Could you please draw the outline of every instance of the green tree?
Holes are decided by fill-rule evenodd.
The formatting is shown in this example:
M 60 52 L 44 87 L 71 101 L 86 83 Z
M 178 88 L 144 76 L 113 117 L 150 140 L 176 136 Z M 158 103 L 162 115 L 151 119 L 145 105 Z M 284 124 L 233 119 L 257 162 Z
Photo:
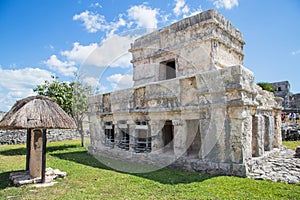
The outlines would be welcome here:
M 88 110 L 88 104 L 87 99 L 90 94 L 92 90 L 90 86 L 85 85 L 81 82 L 80 82 L 77 74 L 74 75 L 76 80 L 69 83 L 67 82 L 59 82 L 58 77 L 52 76 L 52 81 L 45 81 L 44 84 L 38 85 L 32 90 L 39 95 L 44 95 L 56 99 L 57 103 L 61 106 L 63 110 L 69 114 L 74 120 L 77 126 L 77 130 L 81 136 L 81 143 L 83 147 L 85 145 L 84 140 L 83 120 Z
M 275 93 L 276 89 L 276 88 L 271 85 L 270 83 L 265 82 L 261 82 L 256 84 L 259 85 L 263 90 L 267 90 L 267 91 Z

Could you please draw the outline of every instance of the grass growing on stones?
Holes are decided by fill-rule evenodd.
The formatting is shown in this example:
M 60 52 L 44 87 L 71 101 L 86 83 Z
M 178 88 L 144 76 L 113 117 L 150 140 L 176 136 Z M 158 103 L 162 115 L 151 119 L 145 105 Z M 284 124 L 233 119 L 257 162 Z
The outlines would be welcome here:
M 97 159 L 87 154 L 86 148 L 80 147 L 80 141 L 64 141 L 47 144 L 47 167 L 57 168 L 68 173 L 67 178 L 58 180 L 59 183 L 53 186 L 45 188 L 35 188 L 31 186 L 14 187 L 10 185 L 8 178 L 11 171 L 25 170 L 25 156 L 26 152 L 25 145 L 0 145 L 0 199 L 107 199 L 300 199 L 300 185 L 290 185 L 283 183 L 275 183 L 267 181 L 257 181 L 249 179 L 225 176 L 214 176 L 210 175 L 166 169 L 162 169 L 154 172 L 139 174 L 133 174 L 120 172 L 110 169 L 104 165 Z

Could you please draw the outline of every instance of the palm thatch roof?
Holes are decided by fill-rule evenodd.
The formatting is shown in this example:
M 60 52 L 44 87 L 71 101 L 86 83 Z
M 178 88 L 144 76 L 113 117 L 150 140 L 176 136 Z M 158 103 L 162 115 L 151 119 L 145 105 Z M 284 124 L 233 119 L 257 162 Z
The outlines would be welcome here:
M 0 129 L 27 129 L 31 128 L 52 129 L 75 129 L 76 127 L 75 123 L 71 117 L 56 103 L 54 99 L 44 96 L 31 96 L 18 101 L 14 105 L 8 113 L 4 116 L 0 122 Z

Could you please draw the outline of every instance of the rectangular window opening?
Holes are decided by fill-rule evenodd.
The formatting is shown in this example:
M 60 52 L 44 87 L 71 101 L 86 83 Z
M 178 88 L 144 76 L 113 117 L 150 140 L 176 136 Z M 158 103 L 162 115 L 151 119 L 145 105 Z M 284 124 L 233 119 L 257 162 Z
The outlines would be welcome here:
M 160 63 L 159 78 L 160 76 L 159 80 L 166 80 L 176 78 L 176 64 L 174 58 L 173 60 L 165 61 Z
M 114 124 L 113 126 L 112 122 L 105 122 L 105 145 L 108 146 L 113 147 L 115 142 L 114 131 Z
M 136 133 L 135 144 L 134 149 L 136 153 L 144 153 L 151 152 L 151 134 L 149 130 L 149 127 L 147 121 L 136 121 Z

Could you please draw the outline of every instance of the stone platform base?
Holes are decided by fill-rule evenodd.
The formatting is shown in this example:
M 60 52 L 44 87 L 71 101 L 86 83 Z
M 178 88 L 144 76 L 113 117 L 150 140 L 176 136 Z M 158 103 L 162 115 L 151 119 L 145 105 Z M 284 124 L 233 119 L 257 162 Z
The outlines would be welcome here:
M 256 158 L 251 160 L 248 164 L 249 168 L 249 177 L 258 180 L 269 180 L 275 182 L 283 182 L 291 184 L 296 184 L 300 182 L 300 159 L 294 157 L 295 151 L 282 147 L 281 151 L 273 152 L 270 154 L 260 158 Z
M 39 187 L 46 186 L 50 186 L 55 184 L 56 182 L 53 180 L 57 178 L 57 177 L 61 178 L 65 178 L 67 174 L 66 172 L 61 172 L 61 171 L 57 169 L 53 170 L 52 168 L 46 168 L 46 172 L 45 183 L 41 183 L 41 177 L 34 178 L 30 176 L 29 171 L 24 171 L 14 172 L 10 173 L 10 177 L 9 178 L 15 186 L 19 186 L 27 184 L 34 184 Z

